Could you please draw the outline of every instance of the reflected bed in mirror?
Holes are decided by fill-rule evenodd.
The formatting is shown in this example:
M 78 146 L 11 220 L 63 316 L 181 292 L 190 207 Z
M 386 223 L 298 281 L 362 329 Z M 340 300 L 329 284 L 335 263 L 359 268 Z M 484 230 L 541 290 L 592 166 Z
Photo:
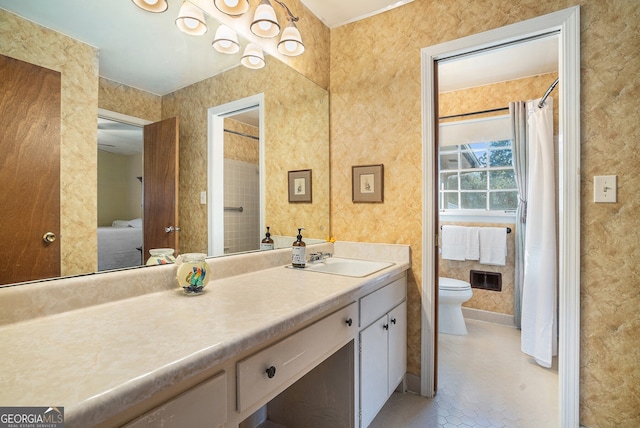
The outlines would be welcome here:
M 328 92 L 275 58 L 267 56 L 265 69 L 257 70 L 236 67 L 169 93 L 159 95 L 101 77 L 104 58 L 99 48 L 37 24 L 36 18 L 24 19 L 8 10 L 16 3 L 0 0 L 0 17 L 7 30 L 1 34 L 0 54 L 58 72 L 61 77 L 60 194 L 59 263 L 61 277 L 98 271 L 98 198 L 96 191 L 98 183 L 97 122 L 98 108 L 151 122 L 173 117 L 179 119 L 179 252 L 207 252 L 207 205 L 200 203 L 202 192 L 207 192 L 207 109 L 242 98 L 259 94 L 264 95 L 265 197 L 264 219 L 274 236 L 288 236 L 293 243 L 296 228 L 302 225 L 306 228 L 305 240 L 324 240 L 329 232 L 329 169 Z M 313 169 L 314 195 L 312 204 L 289 204 L 287 198 L 287 170 Z M 128 215 L 107 220 L 132 220 L 138 216 Z M 264 230 L 260 230 L 255 239 L 258 244 L 263 237 Z

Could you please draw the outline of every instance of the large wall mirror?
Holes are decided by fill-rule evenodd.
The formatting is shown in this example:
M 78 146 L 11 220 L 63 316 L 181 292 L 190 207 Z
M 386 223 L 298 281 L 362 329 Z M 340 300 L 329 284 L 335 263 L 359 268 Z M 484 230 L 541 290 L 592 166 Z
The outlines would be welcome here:
M 142 169 L 144 154 L 137 149 L 128 154 L 113 153 L 114 140 L 98 142 L 98 135 L 106 133 L 143 137 L 142 127 L 174 118 L 178 129 L 176 221 L 165 226 L 174 227 L 179 253 L 194 252 L 209 253 L 210 217 L 211 190 L 208 181 L 211 169 L 207 154 L 210 135 L 208 110 L 249 97 L 262 96 L 260 126 L 243 116 L 230 117 L 225 126 L 225 145 L 237 145 L 229 162 L 255 163 L 260 168 L 262 209 L 254 215 L 260 221 L 251 233 L 257 249 L 266 227 L 285 244 L 302 226 L 309 241 L 323 240 L 329 232 L 329 100 L 327 91 L 277 59 L 267 55 L 265 68 L 252 70 L 240 66 L 241 52 L 234 56 L 223 56 L 210 47 L 217 24 L 210 16 L 205 17 L 209 26 L 208 37 L 201 39 L 180 33 L 174 23 L 180 4 L 171 1 L 165 13 L 153 14 L 140 10 L 131 2 L 97 5 L 97 21 L 86 20 L 82 26 L 122 41 L 118 52 L 125 60 L 100 45 L 99 39 L 85 40 L 65 28 L 65 20 L 76 23 L 90 11 L 89 1 L 63 0 L 51 5 L 34 0 L 18 1 L 0 0 L 0 19 L 4 27 L 0 55 L 58 73 L 60 77 L 59 148 L 59 225 L 53 245 L 59 248 L 58 271 L 47 278 L 98 272 L 98 227 L 122 226 L 133 229 L 145 222 L 142 189 L 150 184 Z M 313 181 L 313 199 L 311 203 L 290 203 L 288 199 L 288 171 L 311 170 Z M 144 51 L 133 46 L 170 33 L 162 64 L 141 73 L 141 66 L 152 58 L 135 58 L 135 54 Z M 257 137 L 262 141 L 263 151 L 257 159 L 247 155 L 256 140 L 242 135 Z M 23 278 L 16 281 L 1 278 L 0 284 L 11 284 L 28 280 Z M 138 254 L 141 265 L 149 255 L 144 249 Z M 43 246 L 43 232 L 37 231 L 39 246 Z M 127 157 L 128 165 L 113 160 L 119 157 Z M 120 201 L 110 200 L 108 194 L 116 195 Z M 254 248 L 237 246 L 237 252 Z M 109 164 L 117 164 L 118 171 L 109 169 Z M 132 26 L 145 29 L 129 33 Z M 24 216 L 38 216 L 37 211 Z

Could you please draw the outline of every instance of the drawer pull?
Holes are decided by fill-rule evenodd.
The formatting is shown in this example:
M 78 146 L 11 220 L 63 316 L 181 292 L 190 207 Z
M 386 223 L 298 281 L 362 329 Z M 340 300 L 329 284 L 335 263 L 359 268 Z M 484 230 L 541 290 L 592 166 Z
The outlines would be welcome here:
M 391 321 L 391 323 L 395 325 L 396 323 L 396 318 L 392 318 Z
M 272 378 L 274 377 L 276 372 L 276 368 L 274 366 L 270 366 L 270 367 L 266 369 L 266 371 L 268 378 Z
M 389 324 L 384 324 L 383 327 L 384 330 L 388 330 L 389 328 Z
M 352 326 L 353 321 L 352 320 L 351 318 L 347 319 L 345 322 L 348 326 Z

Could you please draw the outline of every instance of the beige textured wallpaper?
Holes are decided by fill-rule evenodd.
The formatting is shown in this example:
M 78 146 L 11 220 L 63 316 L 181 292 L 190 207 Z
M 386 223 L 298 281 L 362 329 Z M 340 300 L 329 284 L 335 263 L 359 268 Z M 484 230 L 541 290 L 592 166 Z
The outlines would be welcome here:
M 265 123 L 266 211 L 265 220 L 274 235 L 293 235 L 298 227 L 306 227 L 305 236 L 312 238 L 325 238 L 329 231 L 329 101 L 327 91 L 295 71 L 273 58 L 267 58 L 267 66 L 260 70 L 249 70 L 241 66 L 163 97 L 162 113 L 164 118 L 176 116 L 180 119 L 180 194 L 181 252 L 206 252 L 207 244 L 207 215 L 207 205 L 198 204 L 200 192 L 207 190 L 207 109 L 236 100 L 263 93 L 265 105 Z M 293 204 L 288 202 L 287 171 L 311 168 L 313 185 L 313 203 Z
M 638 28 L 640 24 L 640 2 L 623 0 L 610 1 L 598 0 L 585 1 L 525 0 L 515 3 L 507 0 L 465 1 L 417 0 L 404 6 L 331 31 L 331 210 L 332 232 L 338 239 L 411 244 L 413 265 L 409 283 L 409 329 L 408 370 L 417 375 L 420 371 L 420 297 L 422 244 L 421 227 L 421 90 L 420 49 L 432 45 L 543 15 L 575 5 L 581 5 L 581 121 L 582 125 L 581 278 L 581 358 L 580 401 L 581 423 L 590 427 L 640 426 L 640 348 L 636 345 L 640 324 L 640 295 L 638 291 L 640 256 L 636 235 L 639 199 L 635 193 L 640 186 L 640 157 L 635 143 L 640 138 L 640 123 L 637 119 L 637 101 L 640 97 L 640 70 Z M 350 195 L 351 165 L 385 163 L 385 203 L 373 205 L 352 204 Z M 618 204 L 596 204 L 592 203 L 593 175 L 619 175 Z
M 99 108 L 138 118 L 156 122 L 161 120 L 161 97 L 102 77 L 99 77 L 99 95 L 98 104 Z
M 60 72 L 62 77 L 61 98 L 61 228 L 60 235 L 62 276 L 97 271 L 97 243 L 96 220 L 97 152 L 98 54 L 96 49 L 71 38 L 20 18 L 0 8 L 1 54 Z
M 283 57 L 282 60 L 288 65 L 320 86 L 325 89 L 329 89 L 329 69 L 330 29 L 326 26 L 299 0 L 287 0 L 286 3 L 294 15 L 299 17 L 299 21 L 295 23 L 301 34 L 303 43 L 305 46 L 305 51 L 302 55 L 295 57 Z M 284 9 L 274 4 L 278 19 L 282 23 L 287 22 L 287 16 Z
M 225 133 L 224 142 L 224 159 L 231 159 L 259 165 L 259 141 L 240 135 L 232 133 Z M 257 137 L 259 137 L 259 128 L 227 118 L 224 119 L 224 129 Z

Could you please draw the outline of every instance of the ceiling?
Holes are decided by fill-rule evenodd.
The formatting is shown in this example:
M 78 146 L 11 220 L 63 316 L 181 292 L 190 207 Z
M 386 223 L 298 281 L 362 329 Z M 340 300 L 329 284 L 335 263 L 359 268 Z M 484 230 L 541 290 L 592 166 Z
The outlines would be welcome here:
M 331 28 L 334 28 L 372 16 L 414 1 L 415 0 L 337 0 L 300 0 L 308 9 L 326 25 Z

